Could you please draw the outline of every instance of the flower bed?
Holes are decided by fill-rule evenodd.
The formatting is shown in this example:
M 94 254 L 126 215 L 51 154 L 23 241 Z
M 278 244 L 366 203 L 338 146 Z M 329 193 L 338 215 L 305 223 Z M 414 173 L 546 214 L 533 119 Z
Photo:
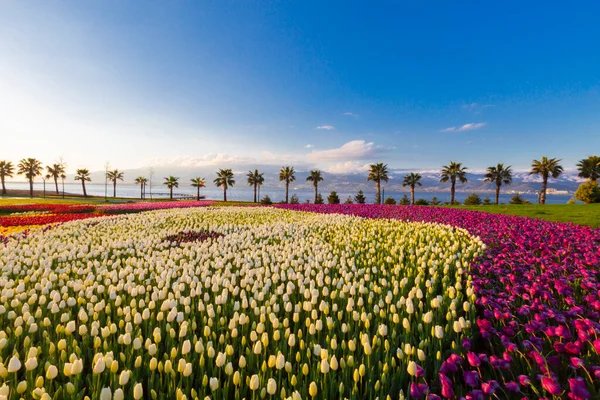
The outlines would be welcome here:
M 587 227 L 516 217 L 453 209 L 410 206 L 331 205 L 285 205 L 276 207 L 310 212 L 347 214 L 373 218 L 385 218 L 442 223 L 467 229 L 472 234 L 480 237 L 488 246 L 486 253 L 471 264 L 469 272 L 473 280 L 479 316 L 477 320 L 478 332 L 446 359 L 440 369 L 437 382 L 429 385 L 432 390 L 446 398 L 462 395 L 469 399 L 480 399 L 490 395 L 507 398 L 556 396 L 562 398 L 581 399 L 598 398 L 600 394 L 600 257 L 600 231 Z M 423 397 L 428 387 L 414 384 L 411 391 L 414 397 Z
M 215 203 L 208 201 L 178 201 L 175 202 L 133 203 L 114 205 L 79 205 L 50 203 L 0 206 L 0 243 L 5 243 L 14 234 L 46 226 L 75 220 L 100 217 L 115 214 L 124 214 L 163 209 L 199 207 L 208 206 Z
M 215 203 L 214 201 L 177 201 L 175 202 L 145 202 L 121 204 L 102 205 L 97 208 L 103 212 L 112 214 L 138 212 L 145 211 L 179 208 L 183 208 L 202 207 L 209 206 Z
M 43 214 L 31 216 L 8 216 L 0 217 L 0 226 L 7 227 L 27 226 L 34 225 L 41 226 L 51 224 L 62 223 L 82 219 L 102 217 L 104 214 L 94 213 L 69 213 L 65 214 Z
M 0 215 L 4 214 L 8 214 L 30 212 L 47 212 L 55 214 L 77 213 L 80 214 L 93 212 L 96 208 L 96 206 L 91 204 L 68 204 L 46 203 L 42 203 L 40 204 L 31 204 L 0 206 Z
M 216 399 L 285 398 L 399 398 L 401 391 L 408 394 L 412 377 L 429 382 L 441 368 L 446 354 L 472 335 L 476 322 L 472 281 L 466 276 L 467 265 L 485 249 L 480 240 L 464 230 L 440 225 L 294 212 L 269 208 L 200 208 L 162 211 L 63 224 L 44 233 L 35 232 L 0 249 L 0 386 L 0 391 L 16 397 L 89 398 L 211 398 Z M 212 232 L 205 240 L 175 247 L 163 239 L 181 232 Z

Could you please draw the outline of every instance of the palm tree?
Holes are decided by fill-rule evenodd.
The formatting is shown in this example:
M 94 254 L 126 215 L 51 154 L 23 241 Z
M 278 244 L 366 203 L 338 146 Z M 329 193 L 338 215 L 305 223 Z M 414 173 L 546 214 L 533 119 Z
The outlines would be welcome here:
M 257 190 L 258 186 L 264 182 L 264 174 L 259 174 L 258 170 L 256 168 L 253 173 L 253 171 L 249 171 L 247 175 L 247 182 L 249 186 L 253 186 L 254 188 L 254 201 L 256 204 L 257 200 Z
M 411 172 L 410 174 L 405 175 L 402 186 L 405 187 L 405 186 L 409 186 L 411 190 L 411 204 L 414 205 L 415 203 L 415 186 L 422 186 L 422 183 L 420 181 L 422 178 L 420 174 L 416 173 L 416 174 Z
M 33 197 L 33 180 L 38 176 L 42 175 L 42 163 L 38 160 L 34 158 L 27 158 L 20 161 L 18 165 L 18 174 L 23 175 L 28 179 L 30 188 L 30 196 Z
M 64 177 L 65 175 L 65 169 L 63 165 L 63 164 L 58 163 L 57 165 L 56 163 L 51 166 L 46 166 L 47 173 L 46 178 L 48 179 L 52 178 L 54 180 L 55 184 L 56 194 L 59 195 L 58 180 L 60 178 Z
M 497 166 L 492 166 L 487 168 L 487 172 L 484 177 L 484 181 L 490 182 L 494 182 L 496 185 L 496 200 L 495 204 L 498 205 L 499 201 L 500 188 L 503 183 L 508 185 L 512 183 L 512 171 L 511 166 L 505 167 L 503 163 L 498 163 Z
M 462 167 L 462 163 L 458 163 L 451 161 L 449 165 L 443 167 L 441 171 L 441 175 L 440 182 L 451 182 L 451 204 L 453 204 L 455 200 L 455 188 L 457 179 L 463 183 L 467 182 L 466 173 L 466 167 Z
M 167 186 L 170 191 L 170 198 L 172 201 L 173 197 L 173 188 L 178 188 L 178 183 L 179 177 L 170 176 L 168 177 L 164 177 L 164 181 L 163 184 Z
M 319 182 L 323 181 L 324 177 L 323 179 L 322 173 L 320 170 L 316 169 L 311 171 L 306 179 L 306 181 L 311 181 L 314 187 L 314 192 L 315 198 L 314 200 L 315 204 L 317 203 L 318 185 Z
M 217 173 L 217 177 L 214 181 L 214 184 L 218 187 L 222 187 L 224 192 L 224 201 L 227 201 L 227 189 L 235 184 L 234 175 L 231 169 L 220 169 Z
M 123 181 L 124 173 L 125 172 L 122 172 L 117 169 L 114 169 L 116 170 L 106 172 L 106 176 L 113 184 L 113 189 L 114 189 L 113 193 L 113 197 L 116 198 L 116 192 L 117 180 L 119 180 Z
M 261 187 L 264 182 L 264 174 L 259 174 L 258 178 L 257 176 L 258 195 L 258 199 L 260 200 L 260 191 Z M 269 200 L 270 202 L 270 199 Z
M 76 172 L 75 180 L 77 180 L 81 181 L 82 185 L 83 193 L 84 197 L 87 197 L 87 194 L 85 184 L 86 181 L 89 182 L 91 181 L 90 174 L 89 170 L 85 168 L 81 169 L 77 169 Z
M 142 176 L 140 176 L 136 178 L 134 182 L 140 185 L 140 190 L 141 190 L 140 194 L 140 198 L 143 199 L 144 197 L 144 192 L 145 186 L 148 181 L 148 179 Z
M 559 164 L 561 160 L 554 158 L 549 159 L 544 156 L 539 160 L 533 160 L 532 164 L 532 168 L 529 174 L 532 175 L 536 174 L 541 175 L 542 179 L 542 186 L 540 196 L 540 203 L 545 205 L 548 178 L 551 177 L 555 179 L 561 175 L 563 171 L 563 167 Z
M 580 160 L 577 165 L 577 169 L 580 171 L 578 175 L 580 177 L 589 179 L 593 181 L 597 181 L 600 177 L 600 156 L 592 155 L 585 159 Z
M 5 180 L 8 176 L 8 178 L 12 178 L 14 173 L 14 167 L 11 161 L 0 161 L 0 178 L 2 185 L 2 194 L 5 195 L 7 193 L 5 185 Z
M 199 202 L 200 198 L 200 188 L 202 188 L 206 186 L 206 183 L 204 178 L 197 177 L 191 179 L 191 186 L 197 188 L 197 199 Z
M 294 167 L 286 166 L 280 170 L 279 179 L 281 181 L 285 181 L 286 188 L 285 201 L 287 204 L 288 202 L 289 186 L 290 182 L 296 181 L 295 180 L 295 172 Z
M 375 164 L 371 164 L 369 173 L 367 181 L 374 181 L 376 184 L 376 199 L 375 204 L 381 204 L 381 181 L 388 182 L 388 172 L 387 165 L 380 163 Z

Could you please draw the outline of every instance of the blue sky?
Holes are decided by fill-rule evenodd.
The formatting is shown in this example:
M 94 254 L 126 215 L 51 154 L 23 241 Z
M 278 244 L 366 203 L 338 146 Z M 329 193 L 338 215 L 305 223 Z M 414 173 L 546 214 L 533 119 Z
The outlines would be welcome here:
M 156 1 L 0 1 L 0 132 L 3 137 L 0 158 L 13 160 L 33 156 L 49 164 L 62 155 L 71 169 L 85 167 L 99 171 L 106 161 L 122 169 L 154 165 L 234 167 L 241 164 L 276 165 L 291 163 L 301 169 L 318 167 L 333 172 L 358 172 L 369 162 L 384 161 L 394 168 L 435 169 L 453 159 L 477 171 L 500 161 L 523 169 L 542 155 L 562 158 L 566 167 L 572 169 L 577 160 L 600 150 L 600 26 L 597 22 L 600 6 L 597 2 L 580 2 L 576 8 L 563 2 L 386 2 L 298 1 L 294 2 Z

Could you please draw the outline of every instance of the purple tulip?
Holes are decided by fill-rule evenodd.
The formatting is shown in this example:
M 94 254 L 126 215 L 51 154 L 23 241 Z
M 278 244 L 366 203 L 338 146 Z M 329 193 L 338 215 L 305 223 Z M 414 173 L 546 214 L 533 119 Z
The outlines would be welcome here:
M 518 377 L 520 385 L 524 386 L 528 386 L 531 384 L 531 380 L 528 376 L 524 375 L 521 375 Z
M 505 383 L 505 388 L 510 392 L 516 393 L 520 391 L 520 385 L 517 383 L 513 381 L 510 381 Z
M 584 399 L 590 399 L 591 395 L 587 388 L 585 381 L 581 378 L 573 378 L 568 380 L 571 393 L 568 394 L 570 398 L 575 400 Z
M 443 373 L 439 373 L 438 375 L 442 388 L 441 393 L 442 397 L 446 398 L 450 398 L 454 397 L 454 393 L 451 380 L 445 375 Z
M 485 397 L 484 396 L 483 392 L 480 390 L 474 390 L 466 394 L 466 400 L 484 400 Z
M 420 398 L 424 396 L 424 393 L 421 391 L 416 382 L 411 382 L 410 389 L 410 396 L 416 398 Z
M 570 359 L 572 367 L 575 368 L 580 368 L 584 366 L 585 365 L 584 361 L 580 358 L 575 357 L 571 357 Z
M 549 393 L 553 395 L 559 395 L 562 391 L 562 390 L 559 384 L 557 384 L 555 380 L 550 377 L 543 377 L 542 380 L 542 387 Z
M 478 367 L 481 365 L 481 361 L 477 355 L 475 353 L 471 352 L 467 352 L 467 359 L 469 364 L 474 367 Z
M 477 387 L 479 383 L 479 373 L 476 371 L 463 371 L 463 376 L 465 383 L 469 386 L 473 387 Z
M 490 381 L 482 383 L 481 387 L 484 393 L 489 395 L 493 394 L 497 391 L 496 390 L 500 388 L 500 386 L 498 382 L 494 380 L 490 380 Z

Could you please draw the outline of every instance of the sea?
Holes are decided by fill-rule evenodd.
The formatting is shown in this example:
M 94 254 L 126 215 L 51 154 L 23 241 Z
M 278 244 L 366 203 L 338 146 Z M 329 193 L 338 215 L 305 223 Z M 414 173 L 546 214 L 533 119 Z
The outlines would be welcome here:
M 227 190 L 228 200 L 237 201 L 253 201 L 253 188 L 245 186 L 235 186 Z M 109 183 L 107 187 L 103 184 L 89 183 L 85 187 L 88 195 L 113 197 L 113 186 Z M 117 185 L 117 197 L 140 199 L 140 187 L 136 185 L 123 183 Z M 260 198 L 268 195 L 273 202 L 279 202 L 285 200 L 285 188 L 261 187 L 260 192 Z M 423 191 L 414 193 L 416 199 L 422 198 L 429 201 L 435 195 L 442 203 L 450 200 L 450 191 L 428 192 Z M 146 187 L 146 198 L 165 199 L 169 197 L 168 189 L 162 185 L 157 185 L 152 187 Z M 215 187 L 207 187 L 200 190 L 201 196 L 208 200 L 223 200 L 223 190 Z M 302 203 L 314 199 L 314 193 L 312 189 L 294 189 L 290 188 L 289 195 L 296 194 Z M 174 198 L 184 198 L 196 195 L 196 188 L 186 185 L 179 188 L 174 189 Z M 566 204 L 573 196 L 561 194 L 547 194 L 547 204 Z M 82 187 L 80 183 L 64 182 L 64 193 L 83 194 Z M 29 184 L 25 182 L 6 182 L 7 189 L 24 190 L 29 190 Z M 410 197 L 410 193 L 405 192 L 385 191 L 384 198 L 391 197 L 397 201 L 401 199 L 405 194 Z M 337 193 L 342 203 L 350 196 L 354 197 L 358 190 L 352 192 L 343 189 Z M 373 203 L 375 199 L 375 188 L 371 190 L 363 190 L 367 203 Z M 54 182 L 46 181 L 45 186 L 46 193 L 55 194 Z M 504 194 L 500 193 L 500 203 L 509 203 L 513 194 Z M 523 194 L 521 195 L 532 203 L 537 203 L 538 199 L 536 194 Z M 457 192 L 455 196 L 457 201 L 462 202 L 471 193 Z M 44 191 L 44 182 L 34 182 L 34 190 Z M 478 193 L 482 199 L 488 196 L 493 202 L 495 193 Z M 326 202 L 329 191 L 320 191 Z M 62 194 L 63 187 L 59 181 L 59 190 Z

